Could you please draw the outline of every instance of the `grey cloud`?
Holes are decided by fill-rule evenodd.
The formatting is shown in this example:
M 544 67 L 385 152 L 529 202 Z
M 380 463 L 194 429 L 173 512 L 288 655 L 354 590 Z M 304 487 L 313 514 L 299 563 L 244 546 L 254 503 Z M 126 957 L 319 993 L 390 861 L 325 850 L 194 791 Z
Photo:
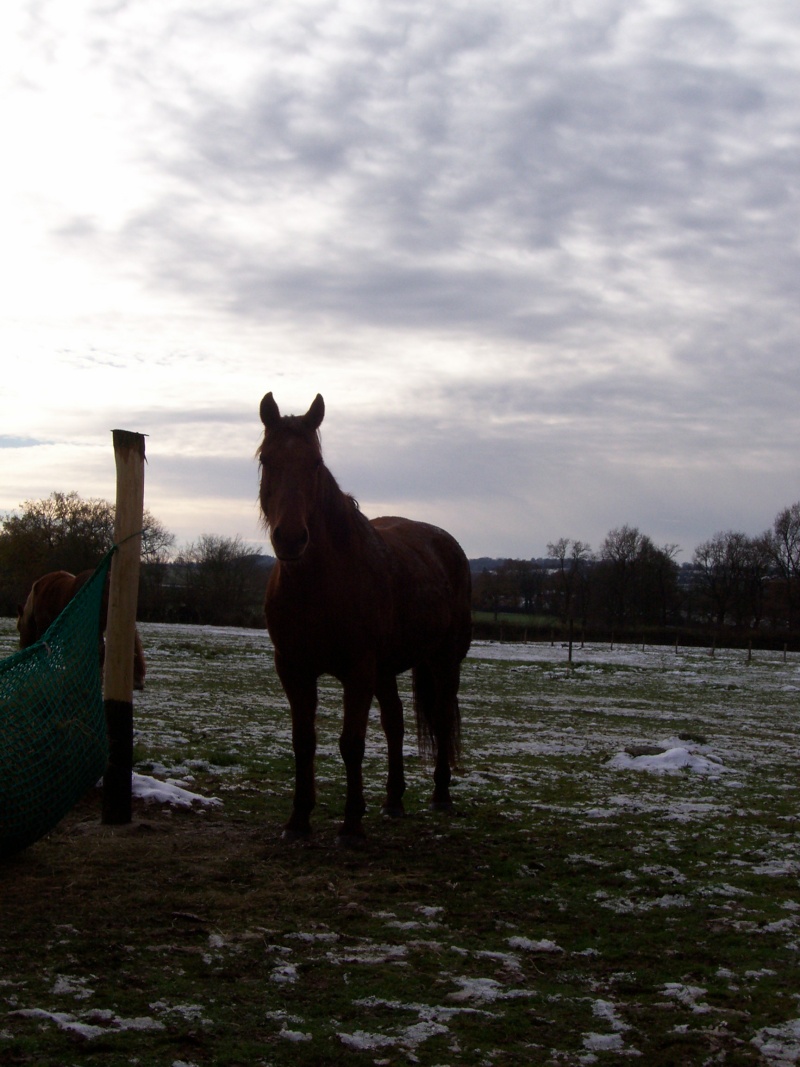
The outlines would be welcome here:
M 405 420 L 348 416 L 347 430 L 325 426 L 348 489 L 365 498 L 449 502 L 532 492 L 566 525 L 543 533 L 598 538 L 578 526 L 579 508 L 667 528 L 688 501 L 703 519 L 715 518 L 707 489 L 679 477 L 689 469 L 737 494 L 724 467 L 773 465 L 776 473 L 753 489 L 753 510 L 778 496 L 787 442 L 795 444 L 800 385 L 796 371 L 800 141 L 800 69 L 791 35 L 771 29 L 773 16 L 796 24 L 792 10 L 756 12 L 712 2 L 638 5 L 600 0 L 578 18 L 568 5 L 419 2 L 362 9 L 324 3 L 165 10 L 142 38 L 121 35 L 136 6 L 119 6 L 94 30 L 93 55 L 136 102 L 134 149 L 149 180 L 119 226 L 83 213 L 63 220 L 58 237 L 73 255 L 95 251 L 157 293 L 168 292 L 254 332 L 283 322 L 335 368 L 349 337 L 361 363 L 396 360 L 396 380 L 409 409 Z M 212 396 L 206 409 L 141 411 L 143 424 L 197 433 L 208 451 L 215 427 L 229 444 L 240 429 L 257 438 L 257 410 L 214 412 Z M 417 345 L 434 337 L 483 349 L 486 362 L 455 380 L 432 361 L 419 374 Z M 250 468 L 225 458 L 207 466 L 207 484 L 249 494 Z M 201 461 L 169 459 L 169 484 L 204 486 Z M 231 68 L 232 91 L 215 43 L 248 73 Z M 627 501 L 640 501 L 642 519 L 619 511 Z
M 742 288 L 754 272 L 758 287 L 785 292 L 799 280 L 797 258 L 785 252 L 787 273 L 777 282 L 766 267 L 780 249 L 788 218 L 776 218 L 777 207 L 796 220 L 797 202 L 787 191 L 798 160 L 798 137 L 777 144 L 771 130 L 781 122 L 780 104 L 763 57 L 755 66 L 734 21 L 709 11 L 647 21 L 649 37 L 637 42 L 626 7 L 605 4 L 584 19 L 560 19 L 507 7 L 387 6 L 375 26 L 329 18 L 312 24 L 304 8 L 281 25 L 276 46 L 273 25 L 251 38 L 251 54 L 263 49 L 263 72 L 235 99 L 203 80 L 202 71 L 186 69 L 173 98 L 154 105 L 171 152 L 153 163 L 172 172 L 177 182 L 170 196 L 133 216 L 123 235 L 149 260 L 153 284 L 198 291 L 243 318 L 271 315 L 278 308 L 347 322 L 479 330 L 489 336 L 545 341 L 575 327 L 576 316 L 590 335 L 608 314 L 603 287 L 656 305 L 670 296 L 653 291 L 630 270 L 630 263 L 660 263 L 678 285 L 704 287 L 718 279 Z M 324 215 L 287 237 L 276 234 L 273 222 L 290 220 L 298 190 L 320 205 Z M 252 224 L 245 233 L 226 224 L 238 209 L 251 212 Z

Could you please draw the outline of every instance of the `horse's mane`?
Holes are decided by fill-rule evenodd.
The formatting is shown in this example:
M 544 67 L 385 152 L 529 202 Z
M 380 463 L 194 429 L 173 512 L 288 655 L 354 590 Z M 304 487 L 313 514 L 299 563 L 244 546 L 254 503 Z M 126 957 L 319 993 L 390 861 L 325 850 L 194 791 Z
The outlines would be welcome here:
M 320 472 L 320 497 L 317 504 L 325 515 L 327 527 L 335 543 L 340 546 L 349 543 L 365 521 L 357 500 L 352 496 L 341 489 L 334 475 L 323 462 Z

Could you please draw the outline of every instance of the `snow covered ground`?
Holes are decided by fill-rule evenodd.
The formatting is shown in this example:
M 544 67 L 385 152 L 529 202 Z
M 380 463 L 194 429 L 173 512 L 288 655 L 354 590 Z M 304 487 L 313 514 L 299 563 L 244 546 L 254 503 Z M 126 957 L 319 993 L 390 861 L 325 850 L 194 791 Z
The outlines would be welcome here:
M 792 828 L 800 823 L 798 780 L 800 656 L 775 654 L 661 648 L 576 646 L 572 665 L 561 645 L 475 643 L 463 670 L 464 767 L 455 791 L 464 808 L 489 798 L 500 819 L 520 827 L 521 848 L 515 875 L 538 884 L 529 828 L 564 813 L 580 829 L 617 830 L 630 838 L 630 866 L 614 882 L 590 895 L 593 908 L 623 918 L 662 915 L 680 937 L 680 914 L 713 898 L 720 921 L 765 946 L 764 965 L 746 972 L 721 966 L 713 978 L 742 1007 L 759 983 L 774 982 L 786 990 L 774 1025 L 753 1025 L 739 1061 L 779 1065 L 800 1063 L 800 986 L 767 957 L 766 945 L 778 945 L 781 959 L 800 960 L 800 858 Z M 340 973 L 412 969 L 417 954 L 435 945 L 443 966 L 438 997 L 398 999 L 376 991 L 353 1002 L 365 1019 L 362 1025 L 334 1027 L 331 1037 L 364 1063 L 460 1063 L 455 1031 L 465 1018 L 496 1019 L 511 1004 L 525 1003 L 542 1018 L 550 1005 L 532 978 L 546 961 L 559 960 L 574 973 L 597 951 L 592 945 L 578 950 L 533 920 L 496 933 L 490 948 L 463 944 L 451 926 L 446 902 L 409 898 L 393 910 L 374 914 L 386 937 L 354 942 L 344 927 L 309 927 L 267 942 L 268 982 L 275 989 L 300 991 L 311 964 Z M 264 775 L 265 787 L 289 801 L 291 782 L 275 778 L 275 766 L 290 750 L 290 729 L 283 695 L 270 668 L 268 639 L 264 631 L 146 625 L 141 628 L 148 657 L 148 686 L 136 699 L 137 748 L 148 755 L 137 768 L 135 793 L 149 804 L 223 812 L 247 781 Z M 30 1003 L 19 989 L 5 999 L 16 1020 L 63 1030 L 89 1040 L 130 1029 L 154 1033 L 184 1012 L 193 1012 L 200 1025 L 214 1014 L 210 1003 L 153 1003 L 147 1016 L 125 1016 L 92 1007 L 93 981 L 77 969 L 75 974 L 53 974 L 48 1002 Z M 530 1039 L 530 1062 L 613 1064 L 639 1058 L 634 996 L 617 994 L 614 977 L 581 997 L 581 1051 L 571 1056 L 547 1047 L 546 1027 Z M 729 1017 L 717 1005 L 708 986 L 677 970 L 660 991 L 664 1010 L 678 1013 L 677 1027 L 723 1031 Z M 322 786 L 342 781 L 337 744 L 340 690 L 327 679 L 321 687 L 319 777 Z M 269 1015 L 277 1038 L 299 1049 L 315 1042 L 298 995 L 296 1012 L 275 1007 Z M 252 931 L 211 932 L 205 950 L 210 967 L 236 958 Z M 372 716 L 364 773 L 374 796 L 385 773 L 383 737 Z M 417 760 L 412 729 L 407 742 L 411 805 L 424 806 L 430 782 Z M 571 853 L 565 841 L 566 865 L 590 877 L 607 863 L 599 847 Z M 712 866 L 701 876 L 683 852 L 685 841 L 720 842 Z M 780 798 L 781 814 L 765 823 L 756 847 L 730 848 Z M 758 886 L 778 886 L 775 913 L 766 918 L 750 906 Z M 451 1059 L 427 1061 L 425 1050 L 442 1037 L 451 1040 Z M 485 1052 L 485 1064 L 504 1063 L 500 1047 Z M 13 635 L 2 629 L 7 652 Z

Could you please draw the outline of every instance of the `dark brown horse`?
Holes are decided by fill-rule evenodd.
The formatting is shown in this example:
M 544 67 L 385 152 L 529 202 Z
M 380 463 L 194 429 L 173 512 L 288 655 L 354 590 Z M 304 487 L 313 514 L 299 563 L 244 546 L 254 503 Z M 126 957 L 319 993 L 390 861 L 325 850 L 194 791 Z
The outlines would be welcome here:
M 446 532 L 428 524 L 395 517 L 366 520 L 353 498 L 342 492 L 322 459 L 318 431 L 324 415 L 324 401 L 318 394 L 305 416 L 282 416 L 270 392 L 261 401 L 260 414 L 265 431 L 259 454 L 261 466 L 260 502 L 277 559 L 268 583 L 265 601 L 266 622 L 274 645 L 276 668 L 290 703 L 296 772 L 294 806 L 283 835 L 288 838 L 308 836 L 315 799 L 314 768 L 318 677 L 329 673 L 343 684 L 344 716 L 339 745 L 347 776 L 345 815 L 339 834 L 346 844 L 363 838 L 362 817 L 365 811 L 362 768 L 368 717 L 373 698 L 377 698 L 388 747 L 388 775 L 384 814 L 403 815 L 403 713 L 396 682 L 397 674 L 411 669 L 419 740 L 434 752 L 433 809 L 451 810 L 449 783 L 458 752 L 460 725 L 458 698 L 460 665 L 468 650 L 471 636 L 471 589 L 469 564 L 458 543 Z
M 20 637 L 20 648 L 26 648 L 36 642 L 55 620 L 67 604 L 93 574 L 94 570 L 86 570 L 77 575 L 61 570 L 46 574 L 34 582 L 24 605 L 19 605 L 17 611 L 17 627 Z M 136 630 L 134 653 L 134 688 L 141 691 L 144 687 L 146 665 L 141 641 Z M 102 604 L 101 631 L 105 631 L 108 605 L 108 587 L 106 586 Z M 99 653 L 102 666 L 105 652 L 104 641 L 101 635 Z

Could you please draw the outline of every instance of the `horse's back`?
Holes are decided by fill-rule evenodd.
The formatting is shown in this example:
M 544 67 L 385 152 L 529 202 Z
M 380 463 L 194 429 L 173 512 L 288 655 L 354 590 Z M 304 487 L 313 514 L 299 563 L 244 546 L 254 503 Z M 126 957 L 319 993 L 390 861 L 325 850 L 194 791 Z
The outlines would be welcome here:
M 75 593 L 75 576 L 69 572 L 62 570 L 48 573 L 34 582 L 25 604 L 20 613 L 17 624 L 22 648 L 27 647 L 39 639 L 58 616 Z
M 387 548 L 392 575 L 394 609 L 407 643 L 424 644 L 432 650 L 439 644 L 446 646 L 459 662 L 468 653 L 471 637 L 471 578 L 468 560 L 460 545 L 447 531 L 430 524 L 394 516 L 386 516 L 371 520 L 371 524 Z

